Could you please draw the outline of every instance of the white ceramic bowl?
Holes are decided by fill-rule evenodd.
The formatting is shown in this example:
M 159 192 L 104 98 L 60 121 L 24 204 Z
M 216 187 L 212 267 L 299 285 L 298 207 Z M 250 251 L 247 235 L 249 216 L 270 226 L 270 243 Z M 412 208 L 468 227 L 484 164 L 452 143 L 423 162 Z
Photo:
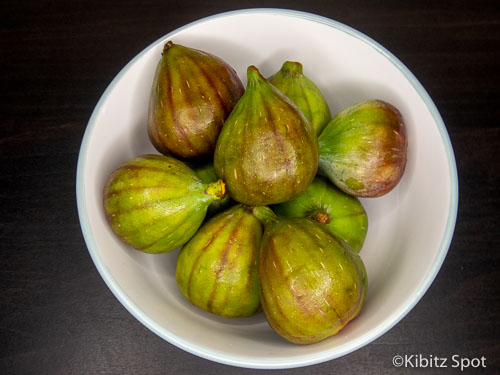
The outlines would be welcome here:
M 253 9 L 226 13 L 206 18 L 175 30 L 148 47 L 123 68 L 106 90 L 92 114 L 82 144 L 78 163 L 77 182 L 78 207 L 83 234 L 93 261 L 108 286 L 123 305 L 143 324 L 167 341 L 198 356 L 229 365 L 256 368 L 291 368 L 327 361 L 349 353 L 369 343 L 387 331 L 407 314 L 428 289 L 444 260 L 451 240 L 456 218 L 458 192 L 456 168 L 453 152 L 445 126 L 429 95 L 409 70 L 392 54 L 372 39 L 349 27 L 326 18 L 302 12 L 274 9 Z M 365 306 L 361 314 L 337 335 L 314 345 L 299 346 L 287 342 L 271 330 L 262 314 L 250 318 L 230 319 L 217 317 L 194 307 L 181 296 L 175 281 L 176 252 L 160 255 L 149 255 L 133 250 L 117 239 L 106 222 L 102 205 L 102 191 L 108 176 L 120 163 L 144 153 L 155 152 L 148 139 L 146 131 L 147 108 L 154 71 L 164 43 L 171 39 L 176 43 L 203 50 L 221 57 L 234 67 L 245 83 L 247 66 L 256 65 L 266 77 L 275 73 L 286 59 L 303 62 L 304 73 L 316 83 L 327 98 L 333 114 L 360 100 L 374 98 L 386 100 L 400 109 L 408 127 L 408 160 L 405 175 L 397 188 L 382 198 L 362 199 L 369 218 L 369 231 L 361 255 L 367 268 L 369 287 Z

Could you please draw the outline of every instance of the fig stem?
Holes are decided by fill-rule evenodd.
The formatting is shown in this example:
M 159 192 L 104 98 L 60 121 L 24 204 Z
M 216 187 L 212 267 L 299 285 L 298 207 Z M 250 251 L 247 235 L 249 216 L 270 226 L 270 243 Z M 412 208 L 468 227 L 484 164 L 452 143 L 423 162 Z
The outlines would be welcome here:
M 162 53 L 162 55 L 170 48 L 175 44 L 170 40 L 169 41 L 168 40 L 164 46 Z
M 299 62 L 291 61 L 287 61 L 283 63 L 281 70 L 286 73 L 297 74 L 303 74 L 303 67 L 301 63 Z
M 311 216 L 312 219 L 321 224 L 328 224 L 330 223 L 330 219 L 327 213 L 319 211 L 320 212 L 317 212 Z
M 253 65 L 252 65 L 247 68 L 247 88 L 252 88 L 256 87 L 258 83 L 265 82 L 265 79 L 261 74 L 258 69 L 258 68 Z
M 277 216 L 269 207 L 265 206 L 254 206 L 252 210 L 252 212 L 253 216 L 257 218 L 261 223 L 265 225 L 267 223 L 274 222 L 277 220 Z
M 214 200 L 220 200 L 224 198 L 226 194 L 226 191 L 225 184 L 221 178 L 217 181 L 209 184 L 205 190 L 205 194 L 212 195 L 214 198 Z

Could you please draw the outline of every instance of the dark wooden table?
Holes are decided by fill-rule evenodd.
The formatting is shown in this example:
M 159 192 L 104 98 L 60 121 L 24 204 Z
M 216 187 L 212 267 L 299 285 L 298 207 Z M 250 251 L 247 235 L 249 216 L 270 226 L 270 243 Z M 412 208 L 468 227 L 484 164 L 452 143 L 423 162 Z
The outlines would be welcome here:
M 233 368 L 195 357 L 162 340 L 134 319 L 109 291 L 92 263 L 81 233 L 76 208 L 75 183 L 77 158 L 81 140 L 89 117 L 102 92 L 123 66 L 147 45 L 181 25 L 209 15 L 240 8 L 277 7 L 307 11 L 337 20 L 357 29 L 378 41 L 401 59 L 420 81 L 434 100 L 447 126 L 457 160 L 460 193 L 458 218 L 454 237 L 443 267 L 425 296 L 399 324 L 371 344 L 345 357 L 318 365 L 287 371 L 260 371 L 271 374 L 345 374 L 458 373 L 457 369 L 449 368 L 406 369 L 393 367 L 392 358 L 397 354 L 469 358 L 486 357 L 486 368 L 467 369 L 466 373 L 500 373 L 499 271 L 500 121 L 500 8 L 496 1 L 315 1 L 172 1 L 6 1 L 1 4 L 1 78 L 0 177 L 1 181 L 0 266 L 0 374 L 252 374 L 257 370 Z

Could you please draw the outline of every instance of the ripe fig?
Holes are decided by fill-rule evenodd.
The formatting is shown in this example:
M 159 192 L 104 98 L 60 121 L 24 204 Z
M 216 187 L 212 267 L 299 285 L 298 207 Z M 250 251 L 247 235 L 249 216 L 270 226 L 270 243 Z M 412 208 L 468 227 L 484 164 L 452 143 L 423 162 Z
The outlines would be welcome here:
M 311 124 L 293 103 L 266 80 L 254 65 L 247 69 L 248 81 L 246 90 L 226 122 L 219 136 L 214 157 L 214 165 L 217 176 L 224 180 L 233 199 L 246 205 L 265 205 L 287 201 L 305 192 L 316 174 L 318 163 L 318 149 L 317 138 Z
M 194 234 L 203 221 L 208 207 L 215 200 L 222 199 L 225 193 L 225 188 L 222 180 L 209 184 L 203 183 L 193 170 L 182 162 L 168 156 L 161 155 L 147 154 L 128 161 L 119 166 L 109 177 L 104 189 L 104 207 L 107 220 L 115 234 L 125 242 L 136 249 L 148 253 L 163 253 L 171 251 L 186 243 Z
M 170 41 L 165 44 L 161 58 L 157 66 L 150 97 L 148 120 L 148 132 L 151 142 L 158 151 L 164 154 L 172 154 L 181 158 L 193 158 L 213 153 L 217 138 L 225 120 L 244 91 L 243 85 L 233 68 L 216 56 L 202 51 L 175 44 Z
M 264 234 L 261 241 L 261 250 L 259 266 L 261 293 L 261 304 L 268 322 L 275 331 L 288 341 L 299 344 L 309 344 L 318 342 L 339 332 L 345 325 L 359 314 L 363 306 L 367 289 L 367 279 L 365 267 L 359 255 L 344 242 L 331 235 L 318 223 L 308 218 L 279 218 L 266 206 L 258 206 L 253 208 L 253 214 L 264 223 Z
M 326 178 L 318 175 L 313 181 L 306 192 L 295 199 L 291 201 L 285 202 L 272 207 L 275 213 L 283 217 L 309 217 L 323 225 L 328 232 L 344 241 L 357 252 L 360 252 L 365 240 L 368 228 L 368 218 L 365 210 L 358 198 L 345 193 L 338 189 Z
M 181 250 L 178 257 L 176 271 L 176 280 L 182 294 L 193 304 L 209 312 L 226 317 L 239 317 L 248 316 L 260 311 L 258 264 L 260 243 L 263 230 L 261 223 L 253 216 L 250 209 L 241 205 L 236 205 L 218 214 L 205 223 L 188 243 Z
M 327 102 L 319 89 L 312 80 L 303 74 L 303 67 L 300 62 L 286 61 L 278 72 L 272 76 L 267 80 L 277 88 L 296 104 L 305 116 L 311 123 L 315 130 L 318 136 L 331 119 L 331 113 Z
M 217 181 L 218 179 L 215 173 L 215 170 L 212 162 L 208 162 L 200 164 L 193 166 L 193 169 L 201 180 L 205 183 L 209 184 Z M 216 214 L 223 211 L 236 203 L 232 198 L 231 200 L 230 194 L 226 193 L 223 199 L 218 200 L 214 200 L 209 206 L 207 212 L 206 218 L 210 218 Z
M 407 157 L 407 135 L 405 123 L 399 110 L 389 103 L 379 100 L 369 100 L 359 102 L 346 108 L 336 115 L 328 124 L 319 137 L 320 153 L 320 170 L 340 189 L 349 194 L 360 197 L 376 197 L 384 195 L 390 191 L 398 184 L 402 177 L 405 169 Z

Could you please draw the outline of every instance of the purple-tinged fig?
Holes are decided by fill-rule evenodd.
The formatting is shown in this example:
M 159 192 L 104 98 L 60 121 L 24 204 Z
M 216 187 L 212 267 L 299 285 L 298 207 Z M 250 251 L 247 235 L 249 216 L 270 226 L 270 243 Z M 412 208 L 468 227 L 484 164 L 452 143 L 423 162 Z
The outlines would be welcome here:
M 381 100 L 365 100 L 357 103 L 344 109 L 331 120 L 318 138 L 320 150 L 320 170 L 340 189 L 349 194 L 360 197 L 376 197 L 384 195 L 390 191 L 398 184 L 402 177 L 405 169 L 407 157 L 407 135 L 405 123 L 399 110 L 392 105 Z
M 318 144 L 317 137 L 312 126 L 295 104 L 265 79 L 254 65 L 247 69 L 248 82 L 246 90 L 226 122 L 219 136 L 214 157 L 214 165 L 217 176 L 223 179 L 233 199 L 247 205 L 265 205 L 283 202 L 294 198 L 306 191 L 316 173 L 318 165 Z
M 183 245 L 191 238 L 202 223 L 206 215 L 207 209 L 212 202 L 223 198 L 225 193 L 224 183 L 220 180 L 210 184 L 203 183 L 193 170 L 184 163 L 169 156 L 149 154 L 135 158 L 124 163 L 111 173 L 104 188 L 104 208 L 106 217 L 112 229 L 119 238 L 134 248 L 147 253 L 162 253 L 169 252 Z
M 260 244 L 263 229 L 261 223 L 252 214 L 250 208 L 240 205 L 236 205 L 218 214 L 207 221 L 181 250 L 178 256 L 176 270 L 176 280 L 181 293 L 193 304 L 209 312 L 226 317 L 241 317 L 253 315 L 260 310 L 258 263 Z
M 264 234 L 261 241 L 261 251 L 259 265 L 261 296 L 261 304 L 267 320 L 271 327 L 286 340 L 298 344 L 310 344 L 318 342 L 338 333 L 341 329 L 359 314 L 363 306 L 367 289 L 367 279 L 365 267 L 359 255 L 344 242 L 331 235 L 317 222 L 308 218 L 279 218 L 268 207 L 258 206 L 253 208 L 253 213 L 264 225 Z
M 315 130 L 318 136 L 331 119 L 331 113 L 327 102 L 319 89 L 312 80 L 303 74 L 303 67 L 300 62 L 286 61 L 278 72 L 272 76 L 267 80 L 276 87 L 297 105 L 297 106 L 311 123 Z
M 162 56 L 157 66 L 151 92 L 147 127 L 150 140 L 156 149 L 163 154 L 170 154 L 182 158 L 193 158 L 212 154 L 220 131 L 224 122 L 245 90 L 237 74 L 232 67 L 220 58 L 206 52 L 179 45 L 168 41 L 164 47 Z

